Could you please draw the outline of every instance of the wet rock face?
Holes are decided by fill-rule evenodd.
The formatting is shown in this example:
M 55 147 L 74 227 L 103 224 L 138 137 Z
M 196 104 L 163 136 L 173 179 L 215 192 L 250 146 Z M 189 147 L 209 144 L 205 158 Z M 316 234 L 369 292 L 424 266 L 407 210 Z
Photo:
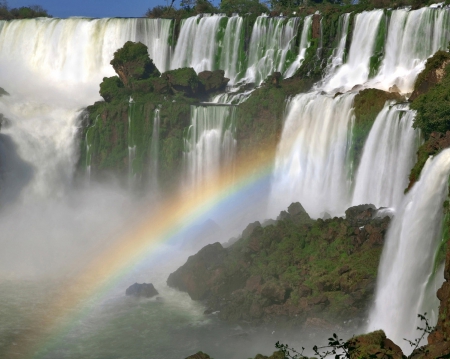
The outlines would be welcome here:
M 446 67 L 450 62 L 450 56 L 447 52 L 443 51 L 439 51 L 429 59 L 427 61 L 425 70 L 420 74 L 416 81 L 414 90 L 409 99 L 411 101 L 413 101 L 420 96 L 428 92 L 432 87 L 441 82 L 444 77 L 446 73 L 445 71 Z
M 345 211 L 346 219 L 350 224 L 350 225 L 359 227 L 362 226 L 375 215 L 376 209 L 374 205 L 369 204 L 360 205 L 356 206 L 350 208 Z
M 252 223 L 243 232 L 241 238 L 226 249 L 219 243 L 208 245 L 187 260 L 186 264 L 170 275 L 167 281 L 168 285 L 187 292 L 193 300 L 203 300 L 208 307 L 207 313 L 217 312 L 220 319 L 228 321 L 248 321 L 256 324 L 289 322 L 295 325 L 302 325 L 306 323 L 326 323 L 331 327 L 334 320 L 338 321 L 363 314 L 372 300 L 375 284 L 375 278 L 385 234 L 390 221 L 389 217 L 375 218 L 377 211 L 373 205 L 364 205 L 350 208 L 346 213 L 347 219 L 340 218 L 312 220 L 300 203 L 294 203 L 269 225 L 261 226 L 259 222 Z
M 350 353 L 350 359 L 365 358 L 378 358 L 380 359 L 385 358 L 400 359 L 404 358 L 403 353 L 400 347 L 386 337 L 384 331 L 380 330 L 374 332 L 352 338 L 349 342 L 351 346 Z
M 315 39 L 320 38 L 321 34 L 320 22 L 321 20 L 321 15 L 317 14 L 314 14 L 312 20 L 312 38 Z
M 153 284 L 149 283 L 145 283 L 139 284 L 140 283 L 136 283 L 127 288 L 126 293 L 127 296 L 131 296 L 140 297 L 150 298 L 155 296 L 159 294 L 158 292 L 153 285 Z
M 224 77 L 224 70 L 216 70 L 214 71 L 204 71 L 199 73 L 198 76 L 203 88 L 203 90 L 209 93 L 214 92 L 224 91 L 230 79 Z
M 196 254 L 188 258 L 186 264 L 173 273 L 169 275 L 167 282 L 168 285 L 188 293 L 193 300 L 201 300 L 207 298 L 211 293 L 211 288 L 214 284 L 217 277 L 219 277 L 222 270 L 221 267 L 228 253 L 219 242 L 205 246 Z

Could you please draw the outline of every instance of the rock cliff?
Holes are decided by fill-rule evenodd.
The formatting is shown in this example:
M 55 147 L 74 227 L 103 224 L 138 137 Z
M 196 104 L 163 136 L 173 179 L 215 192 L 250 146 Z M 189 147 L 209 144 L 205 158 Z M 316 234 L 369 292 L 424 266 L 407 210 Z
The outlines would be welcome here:
M 243 231 L 242 238 L 226 249 L 219 243 L 210 244 L 188 259 L 186 264 L 170 275 L 167 281 L 168 285 L 188 293 L 192 299 L 204 301 L 208 308 L 206 313 L 218 312 L 219 319 L 229 321 L 249 321 L 256 324 L 266 322 L 314 327 L 329 329 L 345 318 L 363 316 L 373 294 L 377 269 L 382 246 L 390 217 L 378 218 L 376 209 L 371 204 L 349 208 L 346 212 L 346 218 L 340 218 L 311 220 L 300 204 L 291 204 L 287 212 L 282 212 L 275 223 L 265 226 L 256 221 Z

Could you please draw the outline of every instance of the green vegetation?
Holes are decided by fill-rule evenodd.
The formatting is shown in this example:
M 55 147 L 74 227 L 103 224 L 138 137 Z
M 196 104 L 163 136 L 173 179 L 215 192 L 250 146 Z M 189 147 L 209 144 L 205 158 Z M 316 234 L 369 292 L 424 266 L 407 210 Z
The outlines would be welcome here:
M 233 13 L 245 14 L 250 13 L 256 14 L 269 13 L 267 6 L 257 0 L 222 0 L 219 7 L 220 11 L 229 15 Z
M 160 142 L 159 151 L 159 167 L 160 182 L 170 189 L 171 183 L 176 183 L 183 156 L 183 132 L 189 126 L 191 106 L 202 100 L 206 100 L 213 93 L 223 90 L 228 81 L 224 76 L 224 72 L 219 70 L 214 72 L 206 71 L 197 75 L 192 68 L 184 68 L 170 71 L 160 74 L 148 55 L 146 46 L 140 43 L 127 42 L 124 47 L 116 51 L 111 62 L 118 76 L 104 78 L 100 86 L 100 94 L 106 102 L 98 102 L 88 108 L 89 119 L 81 138 L 80 168 L 91 167 L 91 178 L 101 178 L 113 172 L 125 180 L 130 174 L 139 179 L 141 184 L 146 182 L 148 164 L 150 160 L 150 154 L 155 110 L 159 109 L 160 120 L 159 137 Z M 129 157 L 129 148 L 134 148 L 134 158 Z
M 288 212 L 281 212 L 278 222 L 263 227 L 256 223 L 251 225 L 242 233 L 242 238 L 225 250 L 219 243 L 205 247 L 182 267 L 170 275 L 168 285 L 187 291 L 192 299 L 205 300 L 211 311 L 220 311 L 219 318 L 229 321 L 273 322 L 288 321 L 290 325 L 302 325 L 308 317 L 320 318 L 328 323 L 362 315 L 372 296 L 384 235 L 389 223 L 389 218 L 373 219 L 373 208 L 369 206 L 353 207 L 346 212 L 346 219 L 340 218 L 312 221 L 299 204 L 291 204 Z M 190 278 L 187 283 L 184 278 Z
M 450 129 L 450 55 L 446 52 L 440 51 L 427 61 L 426 69 L 418 77 L 415 87 L 415 93 L 413 93 L 413 101 L 410 107 L 418 112 L 417 113 L 414 124 L 414 128 L 420 128 L 426 139 L 434 131 L 440 132 L 444 133 Z
M 428 59 L 425 68 L 419 75 L 416 81 L 414 91 L 409 99 L 413 102 L 409 106 L 417 112 L 414 122 L 414 127 L 420 129 L 425 141 L 419 148 L 417 155 L 417 161 L 410 174 L 409 178 L 410 182 L 408 188 L 409 190 L 419 177 L 423 167 L 430 156 L 438 154 L 441 150 L 450 146 L 450 134 L 448 137 L 446 132 L 450 130 L 450 56 L 449 52 L 439 51 L 434 55 Z
M 25 7 L 13 8 L 9 7 L 6 0 L 2 0 L 4 1 L 0 1 L 0 20 L 24 19 L 27 19 L 41 17 L 51 17 L 43 7 L 39 5 L 34 5 Z

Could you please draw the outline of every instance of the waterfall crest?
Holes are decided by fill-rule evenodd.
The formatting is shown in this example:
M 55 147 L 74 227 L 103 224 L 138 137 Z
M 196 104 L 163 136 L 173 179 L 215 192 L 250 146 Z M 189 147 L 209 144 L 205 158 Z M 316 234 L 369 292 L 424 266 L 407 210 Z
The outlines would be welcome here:
M 414 11 L 409 11 L 404 9 L 394 10 L 391 15 L 386 43 L 385 55 L 380 67 L 379 73 L 373 80 L 374 85 L 382 89 L 387 90 L 394 84 L 404 93 L 408 93 L 412 92 L 415 80 L 417 76 L 424 67 L 425 60 L 439 50 L 447 48 L 450 38 L 450 22 L 449 11 L 445 9 L 422 8 Z
M 217 35 L 221 20 L 227 18 L 222 15 L 213 15 L 209 16 L 203 15 L 189 18 L 183 21 L 179 39 L 175 48 L 171 68 L 174 69 L 185 67 L 192 67 L 197 73 L 206 70 L 213 70 L 217 69 L 216 60 L 216 56 L 218 49 Z M 235 34 L 229 34 L 235 36 Z
M 22 193 L 22 197 L 28 199 L 38 196 L 42 197 L 63 195 L 66 189 L 71 183 L 78 154 L 76 135 L 78 130 L 80 109 L 100 99 L 98 92 L 98 86 L 103 77 L 116 75 L 110 63 L 114 52 L 128 40 L 144 42 L 149 48 L 150 55 L 161 70 L 165 69 L 170 51 L 168 44 L 171 20 L 133 19 L 73 19 L 41 19 L 13 21 L 5 22 L 0 33 L 0 66 L 2 70 L 2 85 L 11 95 L 0 97 L 0 111 L 9 121 L 9 126 L 2 129 L 2 133 L 12 138 L 16 144 L 19 156 L 33 166 L 33 178 Z
M 271 196 L 271 209 L 275 213 L 279 212 L 280 208 L 285 208 L 294 200 L 299 200 L 310 215 L 317 218 L 325 211 L 333 215 L 342 214 L 346 209 L 345 205 L 350 201 L 348 196 L 350 183 L 347 177 L 346 164 L 348 155 L 353 113 L 352 105 L 355 94 L 348 94 L 334 98 L 313 92 L 311 93 L 298 95 L 288 104 L 287 113 L 281 139 L 276 157 L 273 184 Z

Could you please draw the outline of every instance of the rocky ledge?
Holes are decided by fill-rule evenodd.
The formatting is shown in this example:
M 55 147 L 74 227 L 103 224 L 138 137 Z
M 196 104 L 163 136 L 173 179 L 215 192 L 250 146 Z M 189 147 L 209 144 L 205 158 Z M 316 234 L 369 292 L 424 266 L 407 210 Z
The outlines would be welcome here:
M 332 329 L 343 320 L 363 316 L 373 295 L 378 265 L 385 234 L 390 221 L 389 216 L 384 216 L 372 205 L 364 205 L 348 208 L 345 218 L 336 218 L 312 220 L 298 202 L 290 206 L 287 212 L 283 211 L 276 221 L 269 221 L 263 224 L 256 222 L 248 226 L 240 239 L 227 248 L 218 243 L 208 245 L 189 258 L 185 264 L 168 277 L 168 285 L 188 293 L 193 300 L 203 301 L 208 307 L 206 313 L 217 313 L 220 319 L 228 321 L 245 321 L 257 324 L 266 322 Z

